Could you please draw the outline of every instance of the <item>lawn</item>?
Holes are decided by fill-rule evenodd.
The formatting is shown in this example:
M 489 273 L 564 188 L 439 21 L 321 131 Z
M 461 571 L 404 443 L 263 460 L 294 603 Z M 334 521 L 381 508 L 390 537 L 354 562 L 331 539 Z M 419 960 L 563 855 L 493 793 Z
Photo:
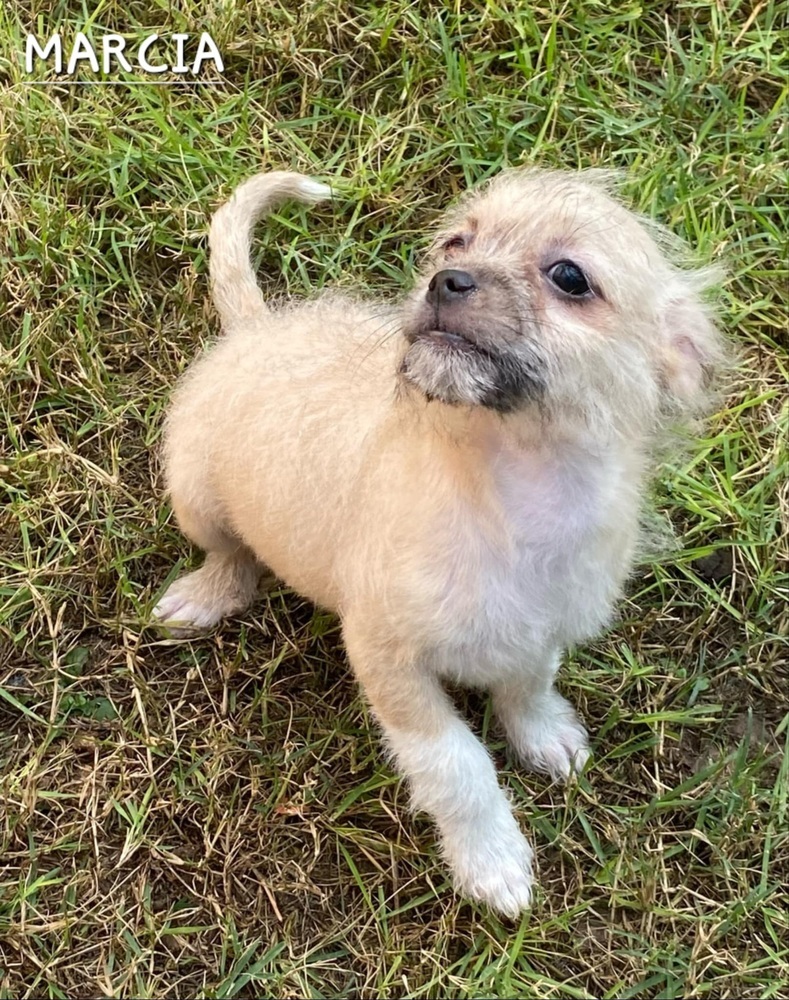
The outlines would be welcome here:
M 316 998 L 789 997 L 789 437 L 787 307 L 787 5 L 779 2 L 411 2 L 127 0 L 88 4 L 20 1 L 0 10 L 0 487 L 0 998 Z M 282 588 L 201 640 L 168 640 L 148 625 L 152 602 L 176 573 L 200 560 L 176 528 L 165 499 L 157 447 L 173 381 L 217 330 L 207 296 L 207 224 L 211 212 L 240 180 L 262 168 L 292 167 L 336 184 L 342 196 L 310 213 L 289 206 L 261 228 L 256 251 L 261 282 L 271 294 L 301 295 L 338 281 L 396 295 L 405 286 L 436 214 L 457 194 L 509 164 L 620 167 L 627 200 L 689 241 L 699 261 L 719 260 L 726 269 L 719 314 L 738 359 L 713 418 L 657 471 L 655 518 L 673 526 L 678 544 L 638 568 L 608 634 L 568 655 L 561 681 L 593 733 L 594 763 L 570 791 L 522 770 L 509 759 L 484 697 L 463 695 L 463 705 L 491 749 L 536 849 L 540 886 L 532 911 L 513 924 L 454 896 L 426 817 L 413 817 L 346 666 L 335 619 Z M 226 59 L 217 85 L 148 86 L 136 70 L 126 86 L 36 86 L 53 71 L 24 72 L 24 36 L 83 30 L 93 36 L 209 31 Z

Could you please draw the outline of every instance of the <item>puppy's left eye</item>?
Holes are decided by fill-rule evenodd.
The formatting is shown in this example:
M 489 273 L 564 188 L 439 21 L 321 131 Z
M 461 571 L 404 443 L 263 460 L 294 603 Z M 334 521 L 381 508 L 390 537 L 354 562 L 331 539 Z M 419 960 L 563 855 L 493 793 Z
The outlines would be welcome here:
M 571 296 L 579 298 L 588 296 L 592 291 L 585 274 L 579 266 L 568 260 L 562 260 L 552 265 L 547 272 L 549 279 L 563 292 Z

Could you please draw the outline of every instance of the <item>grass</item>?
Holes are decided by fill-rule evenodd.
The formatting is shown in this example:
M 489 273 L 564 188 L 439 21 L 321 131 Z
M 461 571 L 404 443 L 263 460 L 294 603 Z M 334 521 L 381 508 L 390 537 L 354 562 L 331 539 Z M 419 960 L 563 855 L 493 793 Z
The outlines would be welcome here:
M 1 332 L 0 712 L 0 998 L 258 997 L 789 997 L 789 756 L 787 402 L 786 5 L 782 3 L 490 2 L 230 2 L 22 3 L 0 11 Z M 284 589 L 202 641 L 168 641 L 145 626 L 152 600 L 174 573 L 197 559 L 169 518 L 156 451 L 168 391 L 215 327 L 206 302 L 206 221 L 237 181 L 262 167 L 290 167 L 343 183 L 344 199 L 311 215 L 287 209 L 260 232 L 259 267 L 268 289 L 299 294 L 339 280 L 397 292 L 406 282 L 426 228 L 451 196 L 510 163 L 626 168 L 630 200 L 728 268 L 720 315 L 739 351 L 740 374 L 698 447 L 659 475 L 655 503 L 683 540 L 676 554 L 638 570 L 609 634 L 569 655 L 562 680 L 595 736 L 595 765 L 570 792 L 512 767 L 483 699 L 469 694 L 465 706 L 493 750 L 537 850 L 541 886 L 533 911 L 512 925 L 453 896 L 426 818 L 408 816 L 406 792 L 382 759 L 376 734 L 345 667 L 336 621 Z M 208 29 L 227 58 L 219 87 L 38 87 L 28 84 L 19 57 L 27 30 L 71 35 L 90 19 L 94 38 L 113 28 L 131 36 Z

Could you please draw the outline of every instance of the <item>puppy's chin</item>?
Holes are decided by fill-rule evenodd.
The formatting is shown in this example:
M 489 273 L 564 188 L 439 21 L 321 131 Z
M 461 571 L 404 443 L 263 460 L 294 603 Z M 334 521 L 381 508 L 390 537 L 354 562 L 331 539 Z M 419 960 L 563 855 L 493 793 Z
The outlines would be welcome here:
M 425 331 L 407 336 L 410 343 L 400 367 L 400 375 L 409 384 L 421 392 L 426 398 L 457 406 L 480 406 L 503 413 L 509 413 L 543 398 L 545 389 L 544 374 L 537 359 L 523 356 L 511 350 L 494 351 L 476 344 L 459 334 L 443 331 Z

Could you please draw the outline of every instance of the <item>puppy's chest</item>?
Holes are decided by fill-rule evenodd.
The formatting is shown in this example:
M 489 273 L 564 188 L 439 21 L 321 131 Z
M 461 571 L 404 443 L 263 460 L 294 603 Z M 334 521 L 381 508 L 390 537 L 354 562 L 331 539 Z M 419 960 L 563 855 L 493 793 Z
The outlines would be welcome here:
M 440 596 L 435 622 L 443 634 L 441 658 L 455 659 L 441 666 L 460 676 L 480 670 L 483 675 L 521 663 L 526 652 L 562 647 L 594 635 L 607 620 L 628 568 L 634 533 L 633 506 L 613 491 L 600 469 L 545 465 L 532 461 L 506 461 L 495 468 L 487 509 L 477 510 L 460 498 L 455 515 L 437 541 L 435 585 Z

